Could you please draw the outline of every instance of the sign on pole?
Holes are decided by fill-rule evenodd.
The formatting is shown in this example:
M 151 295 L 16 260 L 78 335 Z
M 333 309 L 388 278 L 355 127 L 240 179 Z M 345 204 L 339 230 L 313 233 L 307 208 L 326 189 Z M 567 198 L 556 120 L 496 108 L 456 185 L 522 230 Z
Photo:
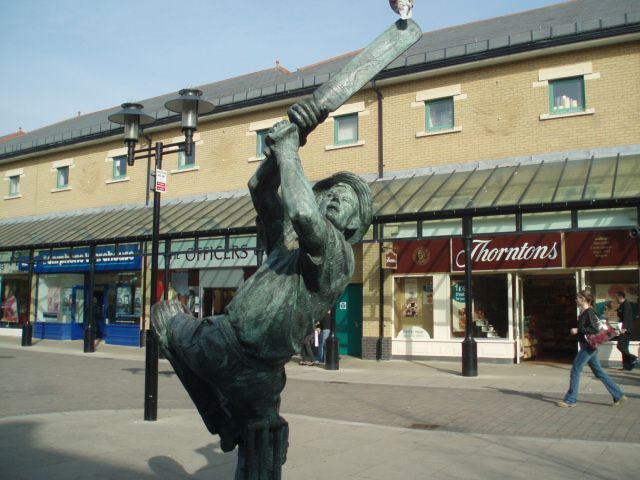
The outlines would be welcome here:
M 155 175 L 156 173 L 155 191 L 158 192 L 163 192 L 163 193 L 167 191 L 167 171 L 165 170 L 156 169 Z

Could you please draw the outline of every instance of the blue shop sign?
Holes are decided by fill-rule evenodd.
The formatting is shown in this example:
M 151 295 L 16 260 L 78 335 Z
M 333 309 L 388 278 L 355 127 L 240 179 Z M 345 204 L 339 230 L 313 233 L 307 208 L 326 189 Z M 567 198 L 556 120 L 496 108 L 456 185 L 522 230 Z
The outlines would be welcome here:
M 44 252 L 35 257 L 35 264 L 34 273 L 82 272 L 89 271 L 90 267 L 89 257 L 90 253 L 88 247 L 57 250 Z M 142 263 L 138 244 L 119 245 L 117 252 L 114 245 L 96 246 L 96 271 L 140 270 Z M 19 264 L 19 270 L 28 272 L 28 258 L 22 257 Z

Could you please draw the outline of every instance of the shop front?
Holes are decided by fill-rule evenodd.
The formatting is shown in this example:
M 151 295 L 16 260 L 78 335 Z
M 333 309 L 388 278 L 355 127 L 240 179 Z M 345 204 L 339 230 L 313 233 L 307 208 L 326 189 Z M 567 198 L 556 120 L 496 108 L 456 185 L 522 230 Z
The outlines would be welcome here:
M 395 241 L 392 248 L 397 260 L 393 273 L 393 326 L 392 355 L 397 358 L 422 358 L 459 359 L 468 320 L 472 322 L 472 330 L 477 343 L 478 358 L 484 361 L 508 363 L 529 359 L 570 361 L 576 353 L 577 341 L 568 334 L 576 319 L 575 293 L 577 289 L 588 287 L 596 292 L 600 314 L 614 320 L 614 291 L 624 290 L 637 312 L 638 256 L 636 243 L 629 238 L 627 229 L 585 232 L 555 232 L 477 236 L 473 238 L 471 254 L 473 274 L 472 294 L 473 312 L 467 312 L 465 306 L 466 284 L 464 274 L 466 260 L 462 239 L 456 238 L 415 241 Z M 610 343 L 602 352 L 603 361 L 616 362 L 615 345 Z M 637 342 L 631 346 L 637 350 Z
M 30 288 L 28 280 L 28 273 L 20 271 L 17 258 L 21 255 L 28 255 L 28 253 L 15 254 L 11 252 L 0 252 L 0 328 L 9 329 L 20 329 L 27 320 L 28 304 L 30 296 Z
M 139 346 L 142 298 L 141 293 L 141 258 L 138 244 L 123 245 L 105 245 L 96 247 L 95 271 L 93 296 L 89 299 L 89 282 L 90 260 L 88 247 L 36 251 L 34 262 L 34 271 L 37 275 L 36 289 L 35 336 L 39 338 L 62 340 L 82 339 L 90 307 L 93 313 L 96 336 L 104 338 L 106 343 Z M 28 263 L 22 260 L 20 270 L 28 270 Z
M 255 236 L 220 237 L 173 241 L 171 245 L 170 263 L 167 274 L 168 298 L 180 301 L 186 305 L 195 317 L 201 318 L 222 313 L 246 278 L 256 270 L 257 258 L 255 252 Z M 163 292 L 165 275 L 161 274 L 158 292 Z M 160 269 L 165 271 L 165 257 L 163 254 L 159 260 Z

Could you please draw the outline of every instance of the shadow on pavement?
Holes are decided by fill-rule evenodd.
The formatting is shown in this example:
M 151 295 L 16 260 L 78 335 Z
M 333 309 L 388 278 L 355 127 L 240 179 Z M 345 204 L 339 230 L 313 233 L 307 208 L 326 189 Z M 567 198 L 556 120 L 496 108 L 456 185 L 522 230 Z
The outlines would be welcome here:
M 78 432 L 68 438 L 52 439 L 54 433 L 36 421 L 9 421 L 0 423 L 0 448 L 10 461 L 3 461 L 1 478 L 39 479 L 52 478 L 77 478 L 78 472 L 83 472 L 83 478 L 131 479 L 135 478 L 150 479 L 204 478 L 231 479 L 235 471 L 236 455 L 216 451 L 218 445 L 213 443 L 191 450 L 180 447 L 176 448 L 176 457 L 188 458 L 184 465 L 168 455 L 160 455 L 147 457 L 143 451 L 134 455 L 135 460 L 122 449 L 113 449 L 113 444 L 119 440 L 118 435 L 101 435 L 101 439 L 95 438 L 95 431 Z M 203 465 L 199 458 L 205 459 L 204 466 L 195 467 L 192 472 L 187 471 L 188 464 Z M 81 441 L 86 436 L 93 436 L 94 441 Z M 132 453 L 136 451 L 136 447 L 132 443 L 131 448 Z
M 144 374 L 145 372 L 145 368 L 131 367 L 133 368 L 128 368 L 122 369 L 122 371 L 126 371 L 134 375 Z M 164 370 L 158 372 L 158 375 L 161 375 L 168 378 L 174 376 L 175 372 L 172 370 Z

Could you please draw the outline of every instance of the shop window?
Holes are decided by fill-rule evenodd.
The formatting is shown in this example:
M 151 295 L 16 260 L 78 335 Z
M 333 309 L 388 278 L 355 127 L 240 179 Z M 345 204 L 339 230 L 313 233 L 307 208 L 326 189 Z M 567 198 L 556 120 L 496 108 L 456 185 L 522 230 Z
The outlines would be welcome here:
M 638 217 L 636 208 L 618 208 L 614 209 L 582 210 L 578 212 L 578 228 L 598 228 L 621 227 L 629 227 L 638 225 Z
M 179 147 L 180 151 L 178 155 L 178 169 L 188 169 L 196 167 L 195 153 L 196 149 L 193 147 L 191 155 L 186 155 L 185 146 L 183 142 Z
M 433 279 L 430 275 L 422 277 L 395 277 L 395 313 L 394 318 L 395 338 L 406 340 L 428 340 L 434 337 Z
M 514 232 L 516 229 L 515 215 L 497 215 L 495 216 L 473 217 L 473 233 L 476 234 L 498 233 L 507 232 Z
M 555 80 L 549 82 L 550 112 L 555 115 L 579 112 L 584 112 L 586 108 L 585 99 L 585 88 L 583 75 L 577 77 Z
M 256 154 L 255 158 L 260 159 L 264 158 L 264 151 L 266 147 L 266 139 L 269 129 L 263 129 L 256 131 Z
M 122 179 L 126 177 L 127 173 L 127 158 L 126 154 L 121 156 L 113 157 L 113 179 Z
M 13 197 L 21 195 L 20 194 L 20 177 L 19 175 L 16 175 L 9 177 L 9 197 Z
M 334 117 L 334 123 L 335 127 L 334 132 L 334 144 L 339 145 L 352 144 L 358 142 L 359 136 L 358 113 L 353 113 L 351 114 L 343 115 Z
M 473 330 L 475 338 L 508 338 L 509 331 L 508 322 L 508 294 L 507 289 L 508 283 L 507 274 L 493 275 L 473 275 Z M 454 337 L 464 337 L 466 330 L 467 315 L 465 299 L 466 285 L 464 277 L 460 276 L 451 276 L 451 313 L 452 321 L 451 330 Z
M 57 168 L 57 175 L 56 188 L 59 189 L 67 188 L 69 185 L 69 166 L 61 166 Z
M 561 212 L 552 212 L 530 213 L 522 214 L 522 231 L 539 231 L 554 230 L 571 229 L 571 211 L 563 211 Z
M 587 271 L 585 277 L 586 283 L 595 294 L 596 299 L 596 311 L 601 318 L 606 318 L 611 324 L 616 325 L 619 320 L 618 311 L 619 305 L 616 294 L 619 290 L 625 293 L 625 301 L 629 301 L 632 308 L 632 317 L 637 318 L 640 311 L 638 294 L 639 290 L 638 279 L 638 273 L 636 269 L 622 270 L 618 270 L 612 271 Z M 636 341 L 640 339 L 640 330 L 637 326 L 637 321 L 632 330 L 631 339 Z
M 427 132 L 437 132 L 445 130 L 450 130 L 454 128 L 454 104 L 453 97 L 447 97 L 449 98 L 444 98 L 426 101 L 425 104 L 426 113 L 425 128 Z
M 417 222 L 400 222 L 396 223 L 390 223 L 382 225 L 383 239 L 417 238 L 418 234 L 417 226 Z

